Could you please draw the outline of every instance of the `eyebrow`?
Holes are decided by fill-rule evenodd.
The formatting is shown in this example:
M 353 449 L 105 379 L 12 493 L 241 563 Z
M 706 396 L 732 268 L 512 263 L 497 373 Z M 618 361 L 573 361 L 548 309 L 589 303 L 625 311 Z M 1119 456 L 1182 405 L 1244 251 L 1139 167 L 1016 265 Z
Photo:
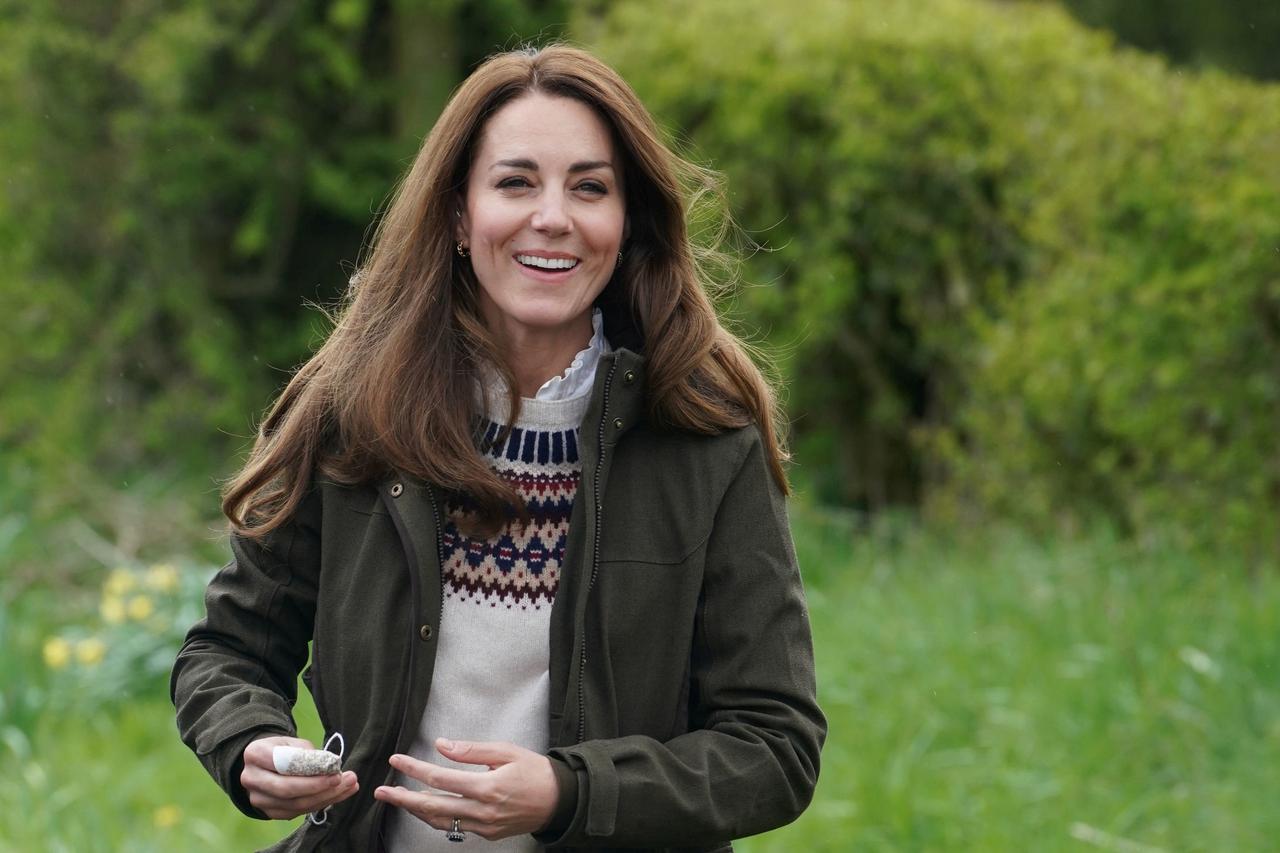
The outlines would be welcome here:
M 538 166 L 533 160 L 521 158 L 496 161 L 490 168 L 506 167 L 538 172 Z M 613 169 L 613 165 L 610 161 L 600 160 L 596 161 L 583 161 L 575 163 L 569 167 L 569 173 L 577 173 L 602 168 Z

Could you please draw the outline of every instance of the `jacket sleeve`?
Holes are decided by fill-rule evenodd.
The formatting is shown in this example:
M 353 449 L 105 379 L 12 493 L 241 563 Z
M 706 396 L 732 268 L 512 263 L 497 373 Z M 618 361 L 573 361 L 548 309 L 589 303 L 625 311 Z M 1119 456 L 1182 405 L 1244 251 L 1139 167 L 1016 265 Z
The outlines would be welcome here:
M 817 703 L 810 627 L 782 494 L 771 476 L 758 432 L 745 430 L 753 439 L 721 502 L 710 537 L 690 668 L 690 732 L 663 743 L 641 735 L 599 740 L 551 750 L 550 755 L 574 771 L 578 801 L 568 828 L 559 833 L 539 833 L 538 839 L 549 846 L 679 846 L 715 844 L 769 830 L 794 820 L 810 802 L 819 772 L 819 756 L 827 725 Z
M 205 593 L 206 616 L 191 628 L 176 659 L 169 684 L 180 736 L 241 811 L 253 817 L 267 817 L 252 806 L 239 780 L 245 747 L 260 736 L 296 734 L 292 711 L 297 695 L 297 676 L 307 660 L 312 631 L 320 562 L 318 493 L 313 489 L 291 521 L 259 540 L 233 535 L 231 539 L 233 559 L 214 576 Z

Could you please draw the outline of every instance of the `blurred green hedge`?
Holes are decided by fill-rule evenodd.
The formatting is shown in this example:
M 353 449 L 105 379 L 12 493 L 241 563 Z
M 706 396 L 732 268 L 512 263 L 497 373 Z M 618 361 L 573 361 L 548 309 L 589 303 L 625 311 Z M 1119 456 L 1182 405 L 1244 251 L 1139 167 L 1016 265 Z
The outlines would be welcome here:
M 1035 524 L 1062 525 L 1101 515 L 1128 532 L 1275 550 L 1280 468 L 1274 433 L 1280 422 L 1280 90 L 1215 73 L 1185 74 L 1082 28 L 1054 6 L 951 0 L 887 4 L 852 0 L 713 0 L 693 5 L 666 1 L 619 3 L 593 40 L 693 153 L 726 173 L 733 210 L 742 227 L 768 249 L 749 260 L 738 310 L 762 325 L 783 354 L 802 472 L 826 498 L 870 508 L 921 501 L 937 514 L 974 522 L 999 511 Z
M 1276 552 L 1280 465 L 1271 435 L 1280 424 L 1280 90 L 1215 73 L 1179 72 L 1084 29 L 1052 5 L 972 0 L 791 0 L 561 2 L 409 0 L 389 8 L 364 0 L 264 11 L 255 4 L 195 2 L 170 10 L 0 1 L 0 241 L 4 334 L 0 336 L 0 469 L 30 485 L 21 494 L 61 507 L 102 503 L 90 481 L 135 482 L 139 471 L 223 473 L 270 395 L 321 330 L 301 302 L 335 298 L 372 215 L 397 174 L 446 72 L 490 46 L 534 34 L 578 9 L 572 33 L 616 63 L 692 157 L 726 172 L 732 209 L 749 235 L 765 247 L 746 262 L 746 286 L 726 308 L 765 333 L 783 360 L 802 479 L 820 498 L 873 510 L 922 504 L 938 517 L 974 522 L 999 513 L 1050 526 L 1107 518 L 1128 532 Z M 447 64 L 411 34 L 456 35 L 463 47 Z
M 566 0 L 399 0 L 392 4 L 353 0 L 300 4 L 190 0 L 181 4 L 71 3 L 55 0 L 0 0 L 0 306 L 0 390 L 0 532 L 15 518 L 58 552 L 67 537 L 46 530 L 63 517 L 80 517 L 131 553 L 165 554 L 192 531 L 175 531 L 170 506 L 200 497 L 202 518 L 217 513 L 211 478 L 229 474 L 272 395 L 325 330 L 320 312 L 307 312 L 303 303 L 337 301 L 375 213 L 450 91 L 468 67 L 498 44 L 518 42 L 518 33 L 562 34 Z M 113 507 L 125 494 L 152 518 L 123 535 Z M 46 567 L 54 555 L 31 556 L 40 543 L 6 543 L 0 534 L 0 553 Z M 84 557 L 73 547 L 67 565 Z

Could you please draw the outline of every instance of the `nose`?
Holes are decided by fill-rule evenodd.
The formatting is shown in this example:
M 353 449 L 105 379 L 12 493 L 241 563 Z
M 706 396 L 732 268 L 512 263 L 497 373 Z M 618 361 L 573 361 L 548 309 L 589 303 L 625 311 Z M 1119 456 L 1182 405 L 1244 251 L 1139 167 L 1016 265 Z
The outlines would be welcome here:
M 542 193 L 531 221 L 532 227 L 539 232 L 551 235 L 562 235 L 572 230 L 572 221 L 567 210 L 564 197 L 560 192 L 549 192 Z

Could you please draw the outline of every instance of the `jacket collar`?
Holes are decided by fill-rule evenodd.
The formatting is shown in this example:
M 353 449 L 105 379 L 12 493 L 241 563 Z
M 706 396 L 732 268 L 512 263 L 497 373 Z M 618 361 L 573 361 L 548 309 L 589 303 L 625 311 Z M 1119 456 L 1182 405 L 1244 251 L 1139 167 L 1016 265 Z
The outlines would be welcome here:
M 596 375 L 591 398 L 583 422 L 580 443 L 593 447 L 613 445 L 644 416 L 644 358 L 627 348 L 620 348 L 602 357 Z

